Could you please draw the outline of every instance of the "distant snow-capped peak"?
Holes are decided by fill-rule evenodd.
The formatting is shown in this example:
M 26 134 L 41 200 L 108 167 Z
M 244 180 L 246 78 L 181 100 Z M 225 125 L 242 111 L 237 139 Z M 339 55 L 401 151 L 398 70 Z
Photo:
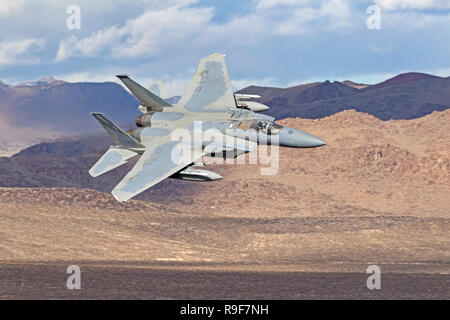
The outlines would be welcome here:
M 30 81 L 21 83 L 16 86 L 37 86 L 48 85 L 59 82 L 64 82 L 61 80 L 59 80 L 51 76 L 46 76 L 48 77 L 44 77 L 36 81 Z

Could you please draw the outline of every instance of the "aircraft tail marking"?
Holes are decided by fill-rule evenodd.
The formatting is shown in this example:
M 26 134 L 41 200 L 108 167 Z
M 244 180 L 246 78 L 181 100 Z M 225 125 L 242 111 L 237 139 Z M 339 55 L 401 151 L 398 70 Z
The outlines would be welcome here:
M 198 112 L 205 112 L 236 107 L 236 103 L 223 54 L 216 53 L 201 60 L 194 76 L 188 88 L 177 105 L 189 111 Z

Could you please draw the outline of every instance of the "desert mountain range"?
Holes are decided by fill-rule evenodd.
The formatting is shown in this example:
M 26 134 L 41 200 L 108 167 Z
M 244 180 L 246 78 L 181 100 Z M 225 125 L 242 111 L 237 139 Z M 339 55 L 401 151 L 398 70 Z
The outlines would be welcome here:
M 422 73 L 404 73 L 382 82 L 374 85 L 357 84 L 351 81 L 337 82 L 317 82 L 283 89 L 252 86 L 243 89 L 238 92 L 261 95 L 261 99 L 256 100 L 271 107 L 266 113 L 279 119 L 295 117 L 316 119 L 331 115 L 343 110 L 353 109 L 371 114 L 382 120 L 397 119 L 414 119 L 428 114 L 434 111 L 445 110 L 450 106 L 450 79 Z
M 87 134 L 101 131 L 98 124 L 90 115 L 91 111 L 104 112 L 113 121 L 126 128 L 134 127 L 134 118 L 139 114 L 137 110 L 138 101 L 120 85 L 111 82 L 99 83 L 69 83 L 49 77 L 37 81 L 15 85 L 9 85 L 0 82 L 0 155 L 11 155 L 22 149 L 35 143 L 78 134 Z M 328 81 L 305 84 L 288 88 L 250 87 L 240 90 L 239 92 L 260 94 L 262 98 L 258 100 L 272 107 L 266 113 L 279 119 L 300 117 L 305 118 L 321 118 L 348 109 L 353 109 L 371 114 L 383 120 L 394 119 L 408 119 L 417 118 L 435 111 L 444 110 L 450 106 L 450 79 L 421 73 L 405 73 L 375 85 L 358 84 L 351 81 L 335 82 Z M 176 102 L 176 97 L 172 97 L 171 102 Z

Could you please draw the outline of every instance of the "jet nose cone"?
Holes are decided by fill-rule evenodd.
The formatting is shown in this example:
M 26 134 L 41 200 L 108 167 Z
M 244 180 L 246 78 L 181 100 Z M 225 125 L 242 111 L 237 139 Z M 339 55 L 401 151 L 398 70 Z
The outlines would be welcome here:
M 327 144 L 324 141 L 317 137 L 308 133 L 298 130 L 286 127 L 284 127 L 280 132 L 280 145 L 284 146 L 302 148 L 306 148 L 317 147 L 322 146 Z

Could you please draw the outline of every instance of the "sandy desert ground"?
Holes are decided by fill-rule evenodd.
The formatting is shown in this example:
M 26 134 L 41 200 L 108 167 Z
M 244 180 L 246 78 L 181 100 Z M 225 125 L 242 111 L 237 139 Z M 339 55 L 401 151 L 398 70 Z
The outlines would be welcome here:
M 85 189 L 63 188 L 0 188 L 0 298 L 288 298 L 449 298 L 450 248 L 450 109 L 413 120 L 381 121 L 369 115 L 349 110 L 320 120 L 288 119 L 279 122 L 312 133 L 324 139 L 329 145 L 315 149 L 280 149 L 278 174 L 260 175 L 261 165 L 210 165 L 210 169 L 224 175 L 224 180 L 208 183 L 181 182 L 183 191 L 167 195 L 162 202 L 150 191 L 126 203 L 117 203 L 110 194 Z M 65 268 L 70 264 L 76 264 L 86 271 L 82 290 L 77 293 L 65 289 Z M 368 290 L 365 285 L 367 265 L 378 264 L 382 271 L 382 291 Z

